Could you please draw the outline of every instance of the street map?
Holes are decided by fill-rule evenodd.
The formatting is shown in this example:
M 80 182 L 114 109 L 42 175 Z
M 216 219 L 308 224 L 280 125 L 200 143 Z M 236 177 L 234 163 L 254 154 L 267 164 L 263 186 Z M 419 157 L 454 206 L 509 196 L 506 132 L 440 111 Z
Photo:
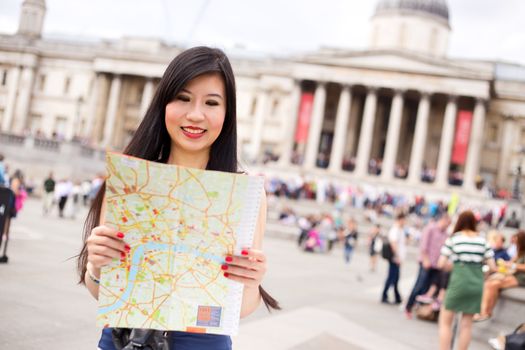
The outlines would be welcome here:
M 241 249 L 252 245 L 264 183 L 263 177 L 179 167 L 108 152 L 107 157 L 106 201 L 105 224 L 126 234 L 124 240 L 132 248 L 125 258 L 116 259 L 102 270 L 99 294 L 97 324 L 103 327 L 142 328 L 233 335 L 237 334 L 243 290 L 243 285 L 224 277 L 221 267 L 227 254 L 240 254 Z

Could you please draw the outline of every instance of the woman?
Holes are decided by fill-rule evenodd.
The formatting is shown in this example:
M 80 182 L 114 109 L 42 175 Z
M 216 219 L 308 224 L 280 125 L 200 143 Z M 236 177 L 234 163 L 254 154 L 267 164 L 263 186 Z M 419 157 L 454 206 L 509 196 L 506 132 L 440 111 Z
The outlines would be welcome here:
M 458 346 L 458 350 L 467 350 L 471 339 L 472 320 L 474 314 L 479 313 L 483 288 L 484 275 L 482 271 L 482 266 L 485 261 L 493 271 L 496 267 L 493 258 L 493 252 L 485 239 L 476 232 L 477 221 L 472 211 L 465 211 L 460 214 L 453 231 L 453 235 L 447 239 L 441 251 L 441 255 L 438 262 L 438 268 L 442 270 L 453 264 L 452 271 L 444 302 L 440 312 L 439 322 L 440 350 L 449 350 L 451 346 L 452 332 L 452 325 L 455 313 L 462 313 Z
M 214 170 L 235 173 L 239 172 L 236 151 L 236 101 L 234 76 L 228 59 L 222 51 L 205 47 L 196 47 L 183 52 L 172 61 L 165 72 L 144 118 L 124 152 L 126 154 L 148 160 L 187 167 Z M 84 283 L 94 297 L 98 298 L 98 279 L 100 275 L 100 269 L 111 262 L 113 258 L 120 258 L 129 248 L 123 241 L 123 234 L 104 225 L 104 198 L 105 184 L 103 184 L 92 205 L 85 224 L 84 235 L 84 245 L 78 260 L 80 283 Z M 241 310 L 241 317 L 247 316 L 257 308 L 262 298 L 268 308 L 279 309 L 278 303 L 260 287 L 266 268 L 266 258 L 261 248 L 266 216 L 266 196 L 263 197 L 252 248 L 243 250 L 243 256 L 226 257 L 223 267 L 225 277 L 244 284 L 244 291 Z M 172 332 L 170 336 L 170 345 L 178 350 L 231 349 L 231 341 L 229 336 Z M 115 350 L 110 329 L 104 329 L 98 347 L 103 350 Z
M 525 231 L 519 231 L 516 235 L 517 256 L 511 262 L 505 262 L 505 266 L 509 273 L 498 278 L 489 278 L 484 285 L 483 294 L 480 313 L 474 316 L 474 321 L 479 322 L 487 320 L 492 316 L 492 312 L 496 304 L 500 291 L 499 290 L 516 287 L 525 287 Z

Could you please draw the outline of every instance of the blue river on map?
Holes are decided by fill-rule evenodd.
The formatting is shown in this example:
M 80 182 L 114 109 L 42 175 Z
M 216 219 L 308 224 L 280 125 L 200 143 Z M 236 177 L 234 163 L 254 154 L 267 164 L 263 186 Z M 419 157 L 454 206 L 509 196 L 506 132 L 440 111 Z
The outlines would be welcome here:
M 154 242 L 150 242 L 139 246 L 135 249 L 132 258 L 132 264 L 129 272 L 128 281 L 126 289 L 117 301 L 113 304 L 106 307 L 99 308 L 99 313 L 106 313 L 114 311 L 122 307 L 125 303 L 129 302 L 130 295 L 134 285 L 139 268 L 139 264 L 142 262 L 144 254 L 144 249 L 159 251 L 166 251 L 170 250 L 174 253 L 183 253 L 195 256 L 196 257 L 201 257 L 207 260 L 212 261 L 220 265 L 224 263 L 224 257 L 220 257 L 212 254 L 203 254 L 195 249 L 191 249 L 183 245 L 176 245 Z

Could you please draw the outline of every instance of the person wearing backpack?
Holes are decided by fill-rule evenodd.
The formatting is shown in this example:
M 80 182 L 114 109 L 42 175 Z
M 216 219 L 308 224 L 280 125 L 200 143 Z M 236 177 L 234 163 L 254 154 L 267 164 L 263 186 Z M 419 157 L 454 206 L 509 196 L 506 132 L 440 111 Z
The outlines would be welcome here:
M 391 251 L 391 257 L 388 261 L 389 265 L 388 273 L 382 295 L 381 303 L 391 304 L 388 298 L 388 291 L 392 288 L 394 289 L 395 299 L 395 304 L 402 304 L 402 299 L 398 289 L 398 283 L 400 275 L 400 267 L 406 256 L 406 238 L 404 226 L 406 217 L 404 213 L 399 213 L 396 217 L 394 224 L 388 234 L 388 239 L 385 245 L 383 243 L 383 257 L 388 256 L 387 251 L 389 246 Z

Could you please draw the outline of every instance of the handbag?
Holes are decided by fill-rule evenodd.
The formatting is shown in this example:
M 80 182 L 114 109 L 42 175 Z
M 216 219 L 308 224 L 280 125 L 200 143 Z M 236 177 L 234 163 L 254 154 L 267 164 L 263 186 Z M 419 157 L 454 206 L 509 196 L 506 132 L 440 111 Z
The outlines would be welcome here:
M 149 329 L 114 328 L 112 331 L 113 342 L 117 350 L 169 350 L 169 332 L 157 330 Z
M 505 337 L 505 350 L 525 350 L 525 323 L 524 323 L 519 326 L 516 329 L 513 333 L 506 336 Z

